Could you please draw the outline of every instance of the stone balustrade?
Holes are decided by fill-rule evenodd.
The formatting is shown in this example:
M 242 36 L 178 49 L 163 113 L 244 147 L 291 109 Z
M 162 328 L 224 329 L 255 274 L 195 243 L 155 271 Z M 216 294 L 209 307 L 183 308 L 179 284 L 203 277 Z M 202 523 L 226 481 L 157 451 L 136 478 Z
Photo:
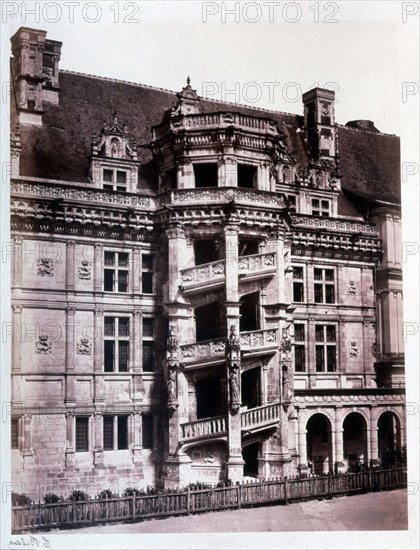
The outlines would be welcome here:
M 280 403 L 273 403 L 271 404 L 265 405 L 248 410 L 241 413 L 241 427 L 243 430 L 258 427 L 260 427 L 278 422 L 280 418 Z
M 215 435 L 221 435 L 227 433 L 227 417 L 223 416 L 218 417 L 202 419 L 182 424 L 181 425 L 181 437 L 183 441 Z
M 221 260 L 205 264 L 204 264 L 181 270 L 181 283 L 184 288 L 197 284 L 205 282 L 206 283 L 216 283 L 224 280 L 225 274 L 225 260 Z
M 259 254 L 246 256 L 240 256 L 238 259 L 238 270 L 240 275 L 244 275 L 261 272 L 262 271 L 271 270 L 276 271 L 276 254 L 273 252 Z
M 271 329 L 260 330 L 248 332 L 241 332 L 239 336 L 240 345 L 242 350 L 254 350 L 257 348 L 270 347 L 276 345 L 278 342 L 278 331 L 275 327 Z
M 232 126 L 252 133 L 278 135 L 277 125 L 275 121 L 268 118 L 256 117 L 233 112 L 219 112 L 217 113 L 204 113 L 173 117 L 161 124 L 152 128 L 152 140 L 155 141 L 165 137 L 169 131 L 176 132 L 180 130 L 194 131 L 201 130 L 222 130 Z
M 219 339 L 215 340 L 212 340 L 194 343 L 181 346 L 181 357 L 184 362 L 193 361 L 198 361 L 207 359 L 211 359 L 218 355 L 224 355 L 226 347 L 226 339 Z

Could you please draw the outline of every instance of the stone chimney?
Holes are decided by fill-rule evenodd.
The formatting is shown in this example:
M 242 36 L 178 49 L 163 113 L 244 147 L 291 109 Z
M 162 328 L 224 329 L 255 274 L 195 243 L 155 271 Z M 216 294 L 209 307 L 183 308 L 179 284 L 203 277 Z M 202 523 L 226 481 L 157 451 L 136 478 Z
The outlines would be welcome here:
M 11 38 L 12 47 L 11 78 L 14 85 L 20 124 L 27 124 L 42 125 L 43 101 L 58 104 L 59 98 L 59 63 L 61 51 L 61 42 L 46 39 L 46 31 L 22 27 Z
M 335 92 L 327 89 L 318 88 L 314 88 L 303 94 L 302 99 L 304 106 L 304 130 L 306 134 L 310 151 L 315 159 L 322 158 L 330 158 L 335 157 L 336 153 L 335 136 L 336 132 L 335 127 L 334 104 L 335 96 Z

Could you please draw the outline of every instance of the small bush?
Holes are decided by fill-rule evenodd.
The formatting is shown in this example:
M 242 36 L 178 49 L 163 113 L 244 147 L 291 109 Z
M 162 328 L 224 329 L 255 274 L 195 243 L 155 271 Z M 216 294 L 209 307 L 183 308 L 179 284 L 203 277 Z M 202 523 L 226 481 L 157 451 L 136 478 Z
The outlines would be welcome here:
M 140 496 L 144 496 L 147 494 L 146 493 L 143 489 L 139 489 L 135 487 L 127 487 L 123 493 L 122 496 L 125 497 L 132 497 L 133 495 Z
M 73 490 L 69 497 L 69 500 L 72 501 L 81 501 L 90 500 L 90 499 L 89 495 L 85 492 L 81 490 Z
M 46 504 L 50 504 L 58 502 L 62 500 L 59 496 L 53 493 L 46 493 L 48 494 L 44 495 L 43 499 Z
M 12 505 L 15 506 L 23 506 L 32 504 L 32 502 L 30 498 L 25 494 L 20 494 L 12 492 Z
M 112 498 L 118 497 L 118 495 L 114 493 L 109 489 L 104 489 L 106 490 L 103 490 L 97 494 L 97 498 L 101 499 Z

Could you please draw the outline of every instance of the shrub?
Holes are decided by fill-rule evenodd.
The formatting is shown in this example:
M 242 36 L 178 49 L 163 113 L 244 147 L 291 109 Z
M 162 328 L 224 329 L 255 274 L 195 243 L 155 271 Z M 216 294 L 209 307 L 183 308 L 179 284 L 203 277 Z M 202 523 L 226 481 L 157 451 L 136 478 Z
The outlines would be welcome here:
M 109 489 L 105 489 L 98 493 L 97 496 L 99 499 L 114 498 L 118 496 L 118 495 L 114 493 Z
M 48 494 L 44 495 L 43 499 L 46 504 L 50 504 L 58 502 L 62 500 L 59 496 L 53 493 L 46 493 Z
M 30 505 L 32 502 L 30 498 L 25 494 L 20 494 L 12 492 L 12 505 L 15 506 L 21 506 Z
M 122 496 L 125 497 L 131 497 L 134 495 L 138 496 L 142 496 L 146 495 L 146 493 L 143 489 L 139 489 L 135 487 L 127 487 L 123 493 Z
M 90 499 L 89 495 L 85 492 L 81 490 L 73 490 L 69 497 L 69 500 L 72 501 L 81 501 L 88 500 Z

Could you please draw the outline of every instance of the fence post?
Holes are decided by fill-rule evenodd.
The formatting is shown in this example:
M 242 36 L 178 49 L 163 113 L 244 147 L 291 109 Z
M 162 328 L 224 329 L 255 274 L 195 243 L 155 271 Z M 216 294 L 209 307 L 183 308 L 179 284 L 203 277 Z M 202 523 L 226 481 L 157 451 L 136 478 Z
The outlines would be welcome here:
M 284 479 L 285 495 L 285 504 L 289 504 L 288 499 L 289 501 L 289 487 L 288 478 L 286 475 Z
M 239 483 L 236 487 L 237 487 L 237 495 L 238 509 L 241 509 L 241 487 Z
M 136 515 L 136 495 L 135 491 L 133 491 L 132 500 L 132 518 L 134 522 Z
M 190 504 L 191 506 L 190 497 L 190 488 L 188 485 L 187 490 L 186 496 L 187 502 L 187 514 L 190 514 Z
M 328 478 L 328 498 L 332 499 L 332 481 L 331 474 L 329 471 Z

